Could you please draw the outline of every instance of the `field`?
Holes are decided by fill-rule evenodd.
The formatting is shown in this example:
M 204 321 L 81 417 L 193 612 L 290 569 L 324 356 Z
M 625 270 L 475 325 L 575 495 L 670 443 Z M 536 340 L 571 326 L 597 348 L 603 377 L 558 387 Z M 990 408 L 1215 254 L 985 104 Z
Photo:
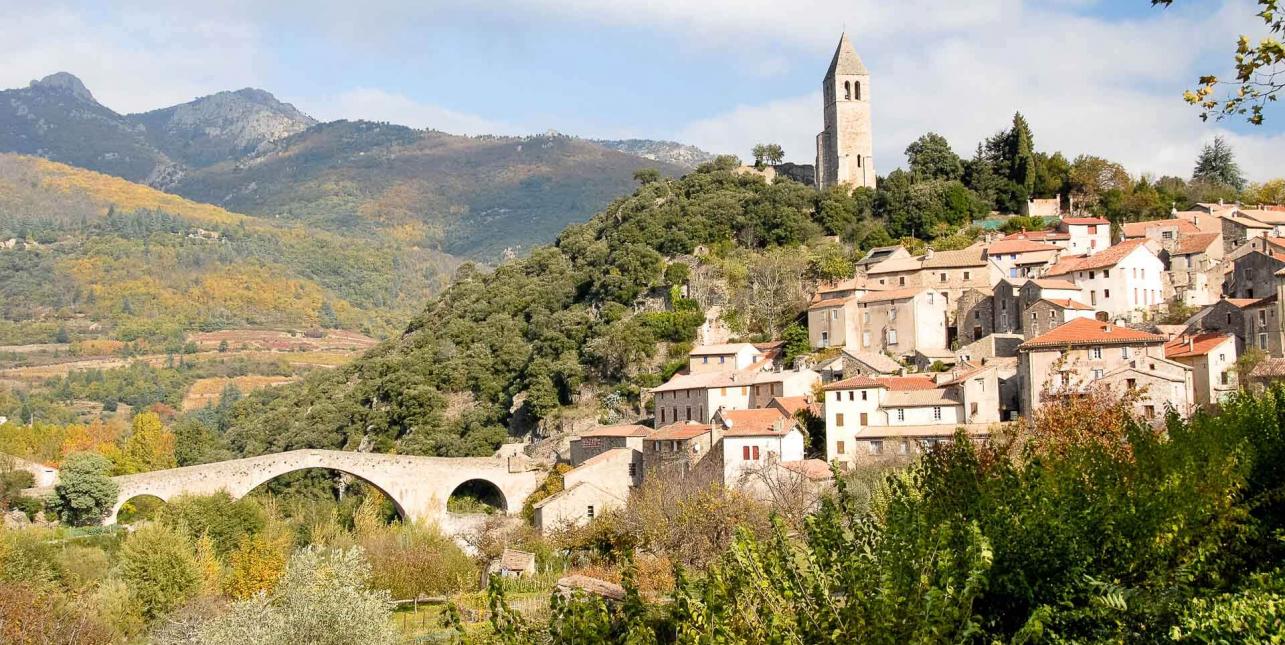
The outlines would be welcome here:
M 251 391 L 267 387 L 271 387 L 294 381 L 297 377 L 283 376 L 272 376 L 248 375 L 229 378 L 217 377 L 197 380 L 189 389 L 183 399 L 181 407 L 182 411 L 189 411 L 205 407 L 217 402 L 224 391 L 229 384 L 233 385 L 244 394 Z

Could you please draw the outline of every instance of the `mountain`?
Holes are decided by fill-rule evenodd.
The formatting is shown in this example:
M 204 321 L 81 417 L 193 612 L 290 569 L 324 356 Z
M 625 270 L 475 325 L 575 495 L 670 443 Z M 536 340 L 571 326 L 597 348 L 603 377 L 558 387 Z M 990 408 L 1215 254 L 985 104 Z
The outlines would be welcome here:
M 0 91 L 0 150 L 44 157 L 140 182 L 148 182 L 173 164 L 168 157 L 149 143 L 142 127 L 97 102 L 89 91 L 74 75 L 60 72 L 31 83 L 27 88 Z
M 670 141 L 639 139 L 628 139 L 624 140 L 591 140 L 592 142 L 609 149 L 673 165 L 691 170 L 704 163 L 712 161 L 716 155 L 691 145 Z
M 34 155 L 117 176 L 250 215 L 297 222 L 343 235 L 400 243 L 491 261 L 549 241 L 567 224 L 584 220 L 634 184 L 633 173 L 649 166 L 673 177 L 691 169 L 709 155 L 688 145 L 640 140 L 597 142 L 552 133 L 530 137 L 467 137 L 382 123 L 340 121 L 323 124 L 260 89 L 218 93 L 176 106 L 124 116 L 98 103 L 84 85 L 71 74 L 57 73 L 21 89 L 0 92 L 0 151 Z
M 404 241 L 458 255 L 495 260 L 507 251 L 522 252 L 549 241 L 566 225 L 583 220 L 634 185 L 633 173 L 644 167 L 656 167 L 669 176 L 682 173 L 681 167 L 611 150 L 587 141 L 554 133 L 529 137 L 466 137 L 382 123 L 339 121 L 318 125 L 269 145 L 266 151 L 253 156 L 192 171 L 175 183 L 170 190 L 195 200 L 219 204 L 233 210 L 268 217 L 296 220 L 327 230 L 375 236 L 389 235 Z
M 401 327 L 428 295 L 440 289 L 459 261 L 439 252 L 379 239 L 359 239 L 235 213 L 111 176 L 29 156 L 0 154 L 0 327 L 0 344 L 42 342 L 61 324 L 92 325 L 100 334 L 125 340 L 181 337 L 183 331 L 247 326 L 304 329 L 326 324 L 383 336 Z
M 278 101 L 272 94 L 259 89 L 247 88 L 242 90 L 221 92 L 182 104 L 127 117 L 128 121 L 143 126 L 148 142 L 171 158 L 190 167 L 202 167 L 260 152 L 269 143 L 303 131 L 318 122 L 289 104 Z

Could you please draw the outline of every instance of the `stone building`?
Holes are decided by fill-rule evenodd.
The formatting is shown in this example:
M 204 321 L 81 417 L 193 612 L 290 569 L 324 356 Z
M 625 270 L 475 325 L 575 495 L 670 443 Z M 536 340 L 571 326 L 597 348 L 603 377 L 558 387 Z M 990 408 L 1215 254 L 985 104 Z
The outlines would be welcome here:
M 1165 357 L 1186 365 L 1192 369 L 1195 404 L 1207 406 L 1218 402 L 1238 389 L 1235 366 L 1237 360 L 1236 339 L 1232 334 L 1223 332 L 1207 332 L 1177 337 L 1165 345 Z
M 989 292 L 976 289 L 970 289 L 959 295 L 956 304 L 955 322 L 957 331 L 956 338 L 960 345 L 967 345 L 983 338 L 995 332 L 994 319 L 994 296 Z
M 624 425 L 601 426 L 591 429 L 570 440 L 570 462 L 573 467 L 578 467 L 586 461 L 606 451 L 619 448 L 628 448 L 640 451 L 642 447 L 642 439 L 653 430 L 643 425 L 628 424 Z
M 941 294 L 932 289 L 918 288 L 910 288 L 878 292 L 873 292 L 860 299 L 861 350 L 883 351 L 896 356 L 907 356 L 915 349 L 943 349 L 947 347 L 946 304 Z
M 1199 233 L 1181 237 L 1169 253 L 1170 284 L 1175 298 L 1189 306 L 1203 306 L 1215 303 L 1221 295 L 1223 259 L 1224 252 L 1220 233 Z
M 1024 332 L 1028 337 L 1033 338 L 1044 334 L 1072 320 L 1079 318 L 1094 318 L 1093 308 L 1071 299 L 1040 299 L 1025 310 L 1023 314 L 1024 322 Z
M 985 247 L 981 244 L 975 244 L 964 249 L 949 251 L 935 252 L 929 249 L 923 257 L 921 268 L 923 275 L 922 284 L 941 293 L 948 311 L 952 314 L 951 303 L 956 302 L 961 294 L 969 289 L 990 290 L 1002 276 L 1000 268 L 987 260 Z
M 817 135 L 816 184 L 821 190 L 837 185 L 844 184 L 854 187 L 875 187 L 876 175 L 873 157 L 870 81 L 870 75 L 844 32 L 822 84 L 824 130 Z
M 1230 298 L 1243 298 L 1250 299 L 1267 297 L 1276 293 L 1276 280 L 1275 273 L 1285 267 L 1285 253 L 1273 250 L 1264 251 L 1254 250 L 1239 257 L 1232 262 L 1232 270 L 1225 275 L 1221 291 Z
M 1091 385 L 1099 385 L 1120 392 L 1129 391 L 1135 394 L 1135 412 L 1145 419 L 1156 419 L 1162 416 L 1169 405 L 1184 414 L 1190 411 L 1193 401 L 1191 368 L 1164 357 L 1165 337 L 1089 318 L 1079 318 L 1062 325 L 1047 333 L 1030 339 L 1019 347 L 1019 374 L 1023 415 L 1029 415 L 1039 408 L 1046 397 L 1078 395 Z

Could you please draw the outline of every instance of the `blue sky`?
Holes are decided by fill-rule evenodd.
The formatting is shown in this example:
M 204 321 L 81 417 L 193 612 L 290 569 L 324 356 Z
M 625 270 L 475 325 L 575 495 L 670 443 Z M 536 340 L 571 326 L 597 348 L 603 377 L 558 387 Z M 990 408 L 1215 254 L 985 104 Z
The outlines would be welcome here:
M 951 3 L 928 0 L 775 0 L 532 0 L 465 3 L 427 0 L 162 2 L 124 0 L 108 3 L 1 0 L 0 49 L 0 86 L 12 87 L 60 69 L 80 76 L 103 104 L 122 112 L 142 111 L 225 89 L 262 87 L 320 119 L 369 118 L 462 133 L 524 134 L 552 129 L 581 136 L 667 138 L 744 156 L 755 141 L 779 141 L 792 161 L 811 162 L 813 137 L 820 126 L 818 86 L 838 37 L 845 26 L 871 71 L 877 169 L 882 173 L 902 164 L 905 145 L 925 131 L 940 131 L 964 156 L 1020 109 L 1032 123 L 1039 149 L 1097 154 L 1121 161 L 1134 173 L 1187 175 L 1200 144 L 1223 132 L 1233 141 L 1247 174 L 1258 180 L 1285 174 L 1285 110 L 1270 112 L 1267 126 L 1255 128 L 1232 122 L 1203 124 L 1179 96 L 1201 73 L 1227 71 L 1236 35 L 1260 30 L 1251 0 L 1181 0 L 1171 9 L 1152 8 L 1148 0 L 973 0 Z

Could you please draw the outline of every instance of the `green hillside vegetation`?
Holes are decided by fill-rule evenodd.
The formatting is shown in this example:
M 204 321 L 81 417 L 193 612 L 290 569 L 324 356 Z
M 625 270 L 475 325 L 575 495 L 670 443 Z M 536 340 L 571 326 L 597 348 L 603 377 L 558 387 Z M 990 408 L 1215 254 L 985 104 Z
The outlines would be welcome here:
M 383 123 L 340 121 L 318 125 L 274 143 L 270 151 L 248 159 L 232 160 L 188 172 L 170 190 L 199 201 L 216 203 L 239 212 L 301 221 L 315 227 L 352 234 L 390 236 L 405 243 L 490 260 L 510 248 L 520 253 L 553 239 L 568 223 L 581 222 L 631 186 L 633 172 L 645 167 L 659 168 L 667 174 L 679 174 L 679 167 L 610 150 L 580 139 L 554 134 L 532 137 L 465 137 Z
M 455 263 L 440 253 L 371 240 L 347 238 L 298 226 L 258 220 L 189 201 L 116 178 L 29 157 L 0 154 L 0 240 L 15 239 L 15 248 L 0 250 L 0 313 L 6 321 L 31 324 L 32 337 L 22 338 L 22 329 L 12 330 L 7 342 L 47 342 L 49 327 L 38 321 L 86 319 L 103 323 L 121 340 L 155 337 L 172 338 L 186 330 L 207 330 L 248 325 L 292 328 L 343 327 L 381 336 L 402 325 L 425 295 L 440 287 L 439 281 Z

